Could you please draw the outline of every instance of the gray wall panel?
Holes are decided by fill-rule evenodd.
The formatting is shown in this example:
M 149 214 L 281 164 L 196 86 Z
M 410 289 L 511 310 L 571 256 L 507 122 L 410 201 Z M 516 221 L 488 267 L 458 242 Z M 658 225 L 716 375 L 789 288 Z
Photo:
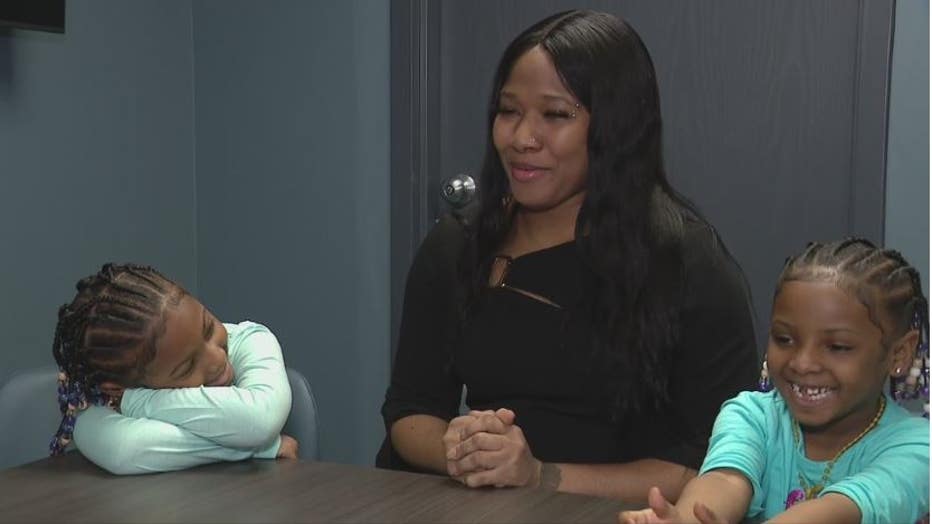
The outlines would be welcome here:
M 0 354 L 0 379 L 19 369 L 53 363 L 51 347 L 58 306 L 72 298 L 76 280 L 93 272 L 106 260 L 147 262 L 197 292 L 195 269 L 191 33 L 190 3 L 112 0 L 67 2 L 65 34 L 0 29 L 0 284 L 0 332 L 4 333 Z
M 306 374 L 320 403 L 322 459 L 370 464 L 384 432 L 378 412 L 387 383 L 389 355 L 389 201 L 388 197 L 389 141 L 388 2 L 376 0 L 336 2 L 194 0 L 196 88 L 199 279 L 202 298 L 221 318 L 231 321 L 250 319 L 266 323 L 281 340 L 287 364 Z
M 900 250 L 911 264 L 921 270 L 925 294 L 929 294 L 929 196 L 930 192 L 929 137 L 929 6 L 928 0 L 897 0 L 892 68 L 887 168 L 885 242 L 887 246 Z

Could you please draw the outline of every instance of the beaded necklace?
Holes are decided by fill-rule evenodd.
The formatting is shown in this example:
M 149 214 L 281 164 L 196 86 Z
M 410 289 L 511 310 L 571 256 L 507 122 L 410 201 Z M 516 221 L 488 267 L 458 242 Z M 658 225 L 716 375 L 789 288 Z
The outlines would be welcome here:
M 886 400 L 882 394 L 880 401 L 879 409 L 872 420 L 864 430 L 839 450 L 827 464 L 820 480 L 817 484 L 810 486 L 804 477 L 802 473 L 798 471 L 798 477 L 801 488 L 790 491 L 786 500 L 785 508 L 788 508 L 802 501 L 815 499 L 824 488 L 830 478 L 834 465 L 841 456 L 844 453 L 859 441 L 868 433 L 877 426 L 885 410 Z M 792 425 L 794 443 L 797 448 L 799 447 L 801 438 L 799 424 L 795 420 Z

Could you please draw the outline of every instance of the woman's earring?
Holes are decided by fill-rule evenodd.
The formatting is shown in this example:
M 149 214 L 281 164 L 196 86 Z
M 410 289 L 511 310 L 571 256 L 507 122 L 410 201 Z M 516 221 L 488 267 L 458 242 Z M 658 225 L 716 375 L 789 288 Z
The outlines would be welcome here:
M 773 386 L 770 380 L 766 359 L 762 364 L 762 365 L 758 387 L 760 392 L 768 392 L 772 390 Z

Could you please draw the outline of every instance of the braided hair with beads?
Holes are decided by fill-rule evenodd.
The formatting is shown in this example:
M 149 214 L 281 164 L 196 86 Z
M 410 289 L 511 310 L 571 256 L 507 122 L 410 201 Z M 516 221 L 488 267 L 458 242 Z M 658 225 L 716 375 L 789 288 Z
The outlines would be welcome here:
M 869 241 L 861 238 L 851 238 L 830 243 L 810 243 L 800 255 L 788 259 L 778 280 L 775 295 L 779 293 L 783 283 L 796 280 L 816 280 L 831 281 L 843 289 L 854 294 L 867 308 L 871 319 L 881 330 L 885 345 L 912 329 L 918 330 L 919 338 L 911 368 L 904 377 L 892 377 L 890 382 L 891 394 L 896 401 L 923 398 L 924 416 L 929 416 L 929 320 L 928 301 L 923 292 L 919 272 L 896 250 L 879 248 Z M 886 333 L 880 318 L 881 313 L 893 322 L 893 332 Z
M 102 381 L 112 381 L 129 387 L 139 384 L 144 368 L 155 357 L 155 340 L 164 328 L 163 311 L 167 305 L 177 304 L 186 293 L 182 288 L 150 267 L 130 264 L 120 265 L 108 263 L 96 274 L 82 279 L 76 285 L 77 293 L 73 301 L 60 307 L 53 345 L 53 354 L 59 367 L 58 398 L 62 421 L 49 446 L 51 456 L 63 453 L 72 438 L 77 413 L 91 405 L 115 406 L 119 399 L 111 397 L 100 389 Z

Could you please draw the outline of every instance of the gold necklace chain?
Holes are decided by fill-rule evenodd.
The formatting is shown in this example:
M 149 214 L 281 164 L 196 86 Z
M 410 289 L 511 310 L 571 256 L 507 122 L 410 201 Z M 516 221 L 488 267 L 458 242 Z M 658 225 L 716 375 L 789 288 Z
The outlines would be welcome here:
M 885 410 L 886 402 L 885 396 L 881 395 L 879 409 L 870 423 L 863 431 L 839 450 L 831 460 L 827 464 L 819 483 L 810 487 L 801 472 L 797 471 L 800 485 L 804 492 L 806 500 L 814 499 L 824 488 L 830 477 L 833 468 L 836 462 L 843 454 L 860 440 L 868 433 L 877 426 Z M 795 446 L 798 448 L 801 440 L 798 420 L 793 422 L 792 428 Z

